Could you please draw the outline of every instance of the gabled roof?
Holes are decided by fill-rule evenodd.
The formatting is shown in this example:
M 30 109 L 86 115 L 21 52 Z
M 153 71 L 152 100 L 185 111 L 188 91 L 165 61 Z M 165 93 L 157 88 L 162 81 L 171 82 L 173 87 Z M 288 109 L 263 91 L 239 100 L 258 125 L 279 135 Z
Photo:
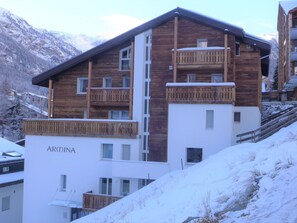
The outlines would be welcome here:
M 279 4 L 282 8 L 285 13 L 286 14 L 287 14 L 293 9 L 297 8 L 297 1 L 280 1 Z
M 68 70 L 68 69 L 85 61 L 90 60 L 94 57 L 99 55 L 117 46 L 130 40 L 135 36 L 145 31 L 153 28 L 173 19 L 177 15 L 181 18 L 185 18 L 214 28 L 223 31 L 227 31 L 238 38 L 252 43 L 251 45 L 257 45 L 260 49 L 264 50 L 266 54 L 270 54 L 270 44 L 267 42 L 258 38 L 250 38 L 250 36 L 246 34 L 242 28 L 220 21 L 201 14 L 197 13 L 184 9 L 178 7 L 178 8 L 172 10 L 131 30 L 124 33 L 100 45 L 65 62 L 57 66 L 38 75 L 31 80 L 34 85 L 44 86 L 48 86 L 48 80 L 58 75 L 62 72 Z

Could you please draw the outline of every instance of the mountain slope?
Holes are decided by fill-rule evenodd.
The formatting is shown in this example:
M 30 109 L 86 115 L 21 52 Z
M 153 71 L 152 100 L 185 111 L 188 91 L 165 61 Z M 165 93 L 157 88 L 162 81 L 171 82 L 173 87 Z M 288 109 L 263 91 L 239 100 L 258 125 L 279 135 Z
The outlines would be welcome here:
M 246 223 L 255 222 L 267 223 L 276 222 L 288 223 L 297 222 L 297 212 L 293 210 L 297 209 L 297 179 L 296 175 L 297 169 L 297 122 L 281 130 L 270 138 L 258 143 L 248 143 L 230 147 L 194 166 L 185 170 L 170 173 L 152 183 L 146 187 L 95 213 L 75 221 L 75 223 L 97 223 L 101 222 L 118 223 L 124 222 L 135 223 L 148 223 L 155 222 L 170 223 L 174 222 L 181 223 L 189 217 L 196 217 L 215 216 L 219 222 L 227 223 L 236 222 Z M 199 222 L 195 220 L 188 222 Z

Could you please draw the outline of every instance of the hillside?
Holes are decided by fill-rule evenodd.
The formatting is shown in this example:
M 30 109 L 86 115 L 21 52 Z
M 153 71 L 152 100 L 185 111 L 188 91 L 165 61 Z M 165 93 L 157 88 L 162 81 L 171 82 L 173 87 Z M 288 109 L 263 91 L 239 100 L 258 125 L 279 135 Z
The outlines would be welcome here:
M 275 222 L 288 223 L 297 222 L 297 192 L 296 188 L 297 182 L 296 174 L 297 170 L 297 122 L 281 130 L 269 138 L 259 143 L 248 143 L 230 147 L 194 166 L 185 170 L 170 173 L 152 183 L 146 187 L 95 213 L 75 221 L 75 223 L 97 223 L 101 222 L 116 223 L 153 223 L 180 223 L 191 217 L 199 217 L 212 216 L 220 220 L 215 222 L 229 223 L 233 222 L 248 223 L 254 222 L 269 223 Z M 192 220 L 191 223 L 198 222 L 198 220 Z

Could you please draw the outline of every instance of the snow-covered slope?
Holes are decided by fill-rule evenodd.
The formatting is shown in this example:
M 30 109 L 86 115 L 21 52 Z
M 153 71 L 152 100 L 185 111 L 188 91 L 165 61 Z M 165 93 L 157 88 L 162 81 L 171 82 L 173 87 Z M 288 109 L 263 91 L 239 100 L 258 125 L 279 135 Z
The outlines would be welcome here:
M 191 217 L 216 216 L 220 222 L 227 223 L 235 222 L 246 223 L 257 222 L 266 223 L 288 223 L 297 222 L 297 173 L 297 122 L 290 126 L 281 130 L 266 140 L 255 144 L 249 143 L 230 147 L 194 166 L 185 170 L 170 173 L 152 183 L 146 187 L 97 212 L 73 222 L 76 223 L 100 223 L 104 222 L 113 223 L 160 223 L 180 223 Z

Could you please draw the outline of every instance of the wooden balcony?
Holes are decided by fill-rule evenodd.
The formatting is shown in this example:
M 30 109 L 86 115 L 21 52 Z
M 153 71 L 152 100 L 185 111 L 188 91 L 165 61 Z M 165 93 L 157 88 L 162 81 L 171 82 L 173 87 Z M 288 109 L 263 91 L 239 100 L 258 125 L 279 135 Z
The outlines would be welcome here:
M 200 104 L 198 103 L 205 104 L 233 104 L 235 101 L 235 87 L 234 83 L 222 83 L 218 84 L 214 83 L 174 83 L 172 84 L 167 84 L 167 97 L 168 103 L 187 103 Z
M 83 209 L 87 210 L 88 211 L 96 211 L 105 207 L 109 205 L 114 202 L 115 202 L 122 198 L 121 197 L 117 197 L 104 195 L 97 195 L 90 193 L 84 193 L 83 196 Z
M 68 136 L 91 137 L 103 137 L 126 138 L 135 138 L 138 134 L 138 122 L 130 121 L 99 120 L 85 119 L 26 119 L 23 123 L 23 130 L 26 135 L 35 135 L 58 136 Z
M 129 106 L 129 97 L 130 89 L 128 88 L 91 88 L 91 96 L 90 101 L 91 99 L 91 105 L 96 106 Z
M 177 52 L 176 65 L 178 69 L 182 69 L 203 68 L 223 68 L 224 66 L 225 56 L 224 48 L 222 47 L 208 47 L 206 48 L 190 48 L 178 49 Z M 228 48 L 227 60 L 229 64 L 230 61 L 230 50 Z

